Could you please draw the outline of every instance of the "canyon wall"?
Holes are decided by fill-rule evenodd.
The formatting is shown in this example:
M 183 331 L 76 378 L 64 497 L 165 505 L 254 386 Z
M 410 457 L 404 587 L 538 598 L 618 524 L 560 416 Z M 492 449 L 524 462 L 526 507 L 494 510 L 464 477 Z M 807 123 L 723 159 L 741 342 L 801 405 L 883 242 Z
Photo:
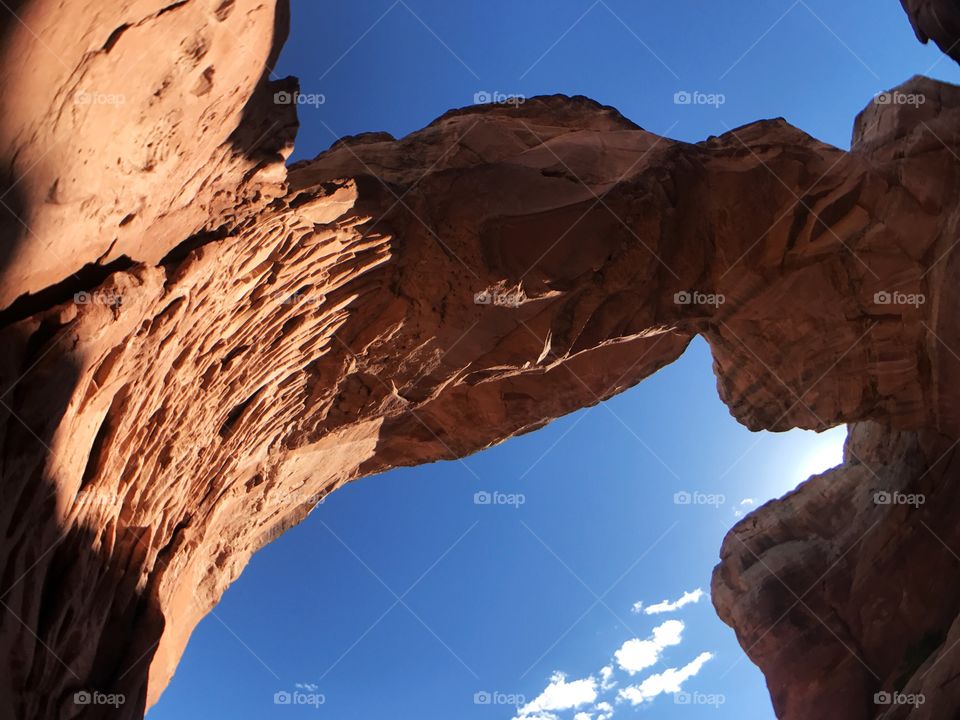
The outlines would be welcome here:
M 345 138 L 317 158 L 285 168 L 296 127 L 295 106 L 281 99 L 297 86 L 270 73 L 286 31 L 287 7 L 250 0 L 79 2 L 66 9 L 51 0 L 22 0 L 3 30 L 0 84 L 11 109 L 0 118 L 2 276 L 0 386 L 0 718 L 138 718 L 166 687 L 191 632 L 258 549 L 304 518 L 318 501 L 344 483 L 391 468 L 464 456 L 620 393 L 677 358 L 698 333 L 711 344 L 720 395 L 738 420 L 753 429 L 824 428 L 851 422 L 845 464 L 745 518 L 727 536 L 713 583 L 714 604 L 765 675 L 781 718 L 945 717 L 960 656 L 950 655 L 959 603 L 953 452 L 960 425 L 953 392 L 960 366 L 956 307 L 960 125 L 960 88 L 917 77 L 896 91 L 926 97 L 922 105 L 872 103 L 857 119 L 850 153 L 825 145 L 781 120 L 760 121 L 693 145 L 658 137 L 588 98 L 553 97 L 452 111 L 401 141 L 381 133 Z M 77 705 L 75 695 L 87 691 L 125 694 L 121 709 Z M 924 692 L 923 706 L 876 705 L 876 692 Z

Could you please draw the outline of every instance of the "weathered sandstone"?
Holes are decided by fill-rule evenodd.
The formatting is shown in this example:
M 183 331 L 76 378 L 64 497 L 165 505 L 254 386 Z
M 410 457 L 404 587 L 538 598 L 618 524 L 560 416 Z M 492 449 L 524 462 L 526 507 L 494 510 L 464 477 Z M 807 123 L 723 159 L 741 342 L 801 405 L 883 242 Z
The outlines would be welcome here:
M 879 717 L 874 692 L 909 687 L 929 697 L 912 718 L 946 718 L 959 661 L 951 655 L 960 591 L 949 547 L 960 553 L 960 532 L 952 529 L 953 444 L 960 434 L 956 316 L 960 89 L 917 77 L 897 91 L 925 95 L 924 105 L 872 105 L 858 118 L 851 153 L 827 146 L 781 120 L 758 122 L 693 145 L 661 138 L 586 98 L 540 97 L 521 105 L 455 110 L 401 141 L 380 133 L 345 139 L 314 160 L 285 169 L 295 127 L 292 106 L 273 103 L 273 92 L 296 87 L 265 72 L 281 44 L 287 10 L 251 0 L 189 0 L 177 3 L 27 0 L 16 7 L 26 24 L 4 26 L 2 53 L 36 62 L 0 64 L 0 83 L 14 108 L 0 119 L 4 190 L 0 391 L 0 578 L 0 718 L 139 717 L 166 686 L 192 630 L 258 549 L 304 517 L 318 500 L 346 482 L 394 467 L 463 456 L 623 391 L 678 357 L 697 333 L 712 345 L 720 395 L 739 421 L 754 429 L 817 428 L 853 423 L 846 464 L 746 518 L 728 536 L 714 580 L 714 603 L 766 677 L 782 718 Z M 127 695 L 123 709 L 77 707 L 73 693 L 88 689 Z M 925 493 L 923 508 L 876 503 L 876 491 Z

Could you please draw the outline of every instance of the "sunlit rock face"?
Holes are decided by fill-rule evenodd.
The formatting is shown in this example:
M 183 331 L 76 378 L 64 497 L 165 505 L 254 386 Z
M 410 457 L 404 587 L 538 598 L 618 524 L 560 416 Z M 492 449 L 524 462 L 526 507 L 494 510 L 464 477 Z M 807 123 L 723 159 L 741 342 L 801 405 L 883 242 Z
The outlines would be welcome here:
M 295 127 L 294 107 L 282 99 L 296 84 L 267 79 L 285 30 L 286 8 L 250 0 L 188 0 L 178 3 L 23 0 L 2 36 L 0 147 L 4 173 L 1 393 L 0 718 L 139 718 L 165 687 L 196 623 L 210 610 L 255 551 L 304 518 L 320 498 L 345 483 L 386 469 L 469 454 L 627 389 L 678 357 L 697 333 L 712 345 L 720 394 L 738 420 L 755 429 L 821 428 L 855 422 L 845 466 L 749 516 L 728 536 L 714 580 L 714 602 L 769 681 L 776 708 L 783 718 L 898 717 L 912 708 L 874 705 L 874 692 L 917 688 L 928 695 L 915 717 L 943 718 L 957 661 L 948 652 L 957 603 L 950 501 L 952 442 L 958 436 L 955 303 L 960 89 L 918 77 L 894 91 L 926 102 L 873 104 L 858 119 L 851 153 L 824 145 L 781 120 L 758 122 L 695 145 L 660 138 L 586 98 L 540 97 L 526 103 L 455 110 L 401 141 L 380 133 L 345 139 L 316 159 L 285 168 Z M 121 707 L 77 704 L 90 692 L 125 696 Z M 925 505 L 877 502 L 880 491 L 928 497 Z

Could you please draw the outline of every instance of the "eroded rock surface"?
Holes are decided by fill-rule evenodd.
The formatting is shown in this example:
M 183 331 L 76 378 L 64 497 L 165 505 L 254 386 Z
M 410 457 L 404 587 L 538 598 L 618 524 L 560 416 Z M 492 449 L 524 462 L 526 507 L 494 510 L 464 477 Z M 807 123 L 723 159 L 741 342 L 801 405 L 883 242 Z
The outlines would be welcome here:
M 895 431 L 882 424 L 870 422 L 851 425 L 843 466 L 809 480 L 784 498 L 764 506 L 737 525 L 727 537 L 713 581 L 713 601 L 722 619 L 734 627 L 750 658 L 764 670 L 778 718 L 903 718 L 936 720 L 954 717 L 960 702 L 960 691 L 955 682 L 960 661 L 954 654 L 958 638 L 960 533 L 953 519 L 960 508 L 956 440 L 936 432 Z
M 28 96 L 12 64 L 0 64 L 5 95 L 24 103 L 0 121 L 6 176 L 0 375 L 0 532 L 0 718 L 139 717 L 166 686 L 192 630 L 258 549 L 304 517 L 321 497 L 347 482 L 394 467 L 466 455 L 616 394 L 676 359 L 697 333 L 712 345 L 720 394 L 738 420 L 755 429 L 821 428 L 855 422 L 846 466 L 750 516 L 728 536 L 714 581 L 714 603 L 767 676 L 778 713 L 788 718 L 877 717 L 873 693 L 908 685 L 931 693 L 916 718 L 951 700 L 950 638 L 959 598 L 942 545 L 952 546 L 949 469 L 958 432 L 956 326 L 960 89 L 917 77 L 898 91 L 926 95 L 923 106 L 871 105 L 858 120 L 851 153 L 827 146 L 780 120 L 758 122 L 695 145 L 660 138 L 586 98 L 542 97 L 520 105 L 455 110 L 403 140 L 379 134 L 346 139 L 314 160 L 284 169 L 294 127 L 291 106 L 273 103 L 276 88 L 293 88 L 264 72 L 282 41 L 285 11 L 268 2 L 225 1 L 56 3 L 39 0 L 19 4 L 26 28 L 6 26 L 2 52 L 30 58 L 48 50 L 60 58 L 32 64 L 28 81 L 58 92 Z M 943 493 L 916 514 L 872 501 L 877 489 Z M 73 694 L 86 689 L 127 695 L 122 709 L 78 707 Z

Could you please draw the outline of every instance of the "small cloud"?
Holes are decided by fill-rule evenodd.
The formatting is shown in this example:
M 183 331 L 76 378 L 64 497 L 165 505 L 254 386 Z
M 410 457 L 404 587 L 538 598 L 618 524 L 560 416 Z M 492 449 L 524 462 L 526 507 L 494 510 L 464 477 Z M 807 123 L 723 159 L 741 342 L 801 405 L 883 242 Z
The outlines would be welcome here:
M 592 711 L 597 714 L 595 716 L 588 712 L 579 712 L 575 714 L 573 720 L 609 720 L 613 717 L 614 709 L 610 703 L 606 702 L 599 702 L 593 707 Z
M 734 516 L 739 518 L 744 516 L 744 512 L 741 508 L 751 507 L 756 504 L 756 500 L 753 498 L 745 498 L 739 502 L 739 507 L 734 509 Z
M 643 608 L 643 601 L 639 601 L 634 603 L 630 611 L 635 614 L 639 614 Z
M 603 692 L 609 690 L 615 686 L 617 682 L 612 679 L 614 671 L 612 665 L 604 666 L 600 671 L 600 688 Z
M 659 614 L 669 612 L 673 612 L 688 604 L 697 603 L 703 597 L 704 593 L 699 587 L 693 591 L 685 592 L 678 600 L 671 602 L 665 600 L 661 603 L 655 604 L 645 608 L 644 613 L 648 615 Z
M 654 628 L 650 638 L 642 640 L 636 638 L 626 641 L 614 655 L 616 661 L 620 668 L 632 675 L 656 664 L 659 660 L 663 650 L 667 647 L 679 644 L 685 625 L 679 620 L 670 620 Z
M 639 684 L 622 689 L 618 693 L 619 699 L 628 701 L 635 706 L 651 700 L 663 693 L 677 693 L 681 691 L 683 683 L 698 674 L 705 663 L 715 657 L 709 652 L 704 652 L 687 665 L 679 669 L 671 668 L 663 672 L 649 676 Z
M 565 673 L 557 672 L 552 676 L 549 684 L 539 696 L 521 708 L 514 720 L 555 720 L 554 711 L 571 710 L 596 701 L 598 693 L 596 679 L 592 676 L 584 679 L 567 682 Z

